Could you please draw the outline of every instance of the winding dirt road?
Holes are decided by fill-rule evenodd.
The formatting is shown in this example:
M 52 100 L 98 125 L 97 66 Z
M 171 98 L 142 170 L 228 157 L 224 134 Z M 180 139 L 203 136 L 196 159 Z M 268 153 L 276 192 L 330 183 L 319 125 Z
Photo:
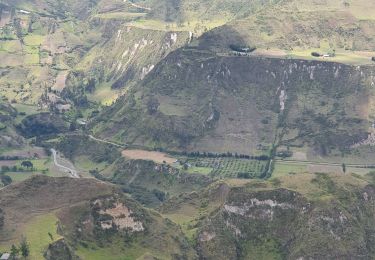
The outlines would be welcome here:
M 67 166 L 60 164 L 64 162 L 59 163 L 58 161 L 58 157 L 57 152 L 55 149 L 51 149 L 52 154 L 54 163 L 56 166 L 64 171 L 69 173 L 71 178 L 80 178 L 80 177 L 77 172 L 75 168 L 71 166 Z
M 124 146 L 119 144 L 114 143 L 112 142 L 97 138 L 91 135 L 88 135 L 89 138 L 98 142 L 106 143 L 109 144 L 113 145 L 117 147 L 124 148 Z

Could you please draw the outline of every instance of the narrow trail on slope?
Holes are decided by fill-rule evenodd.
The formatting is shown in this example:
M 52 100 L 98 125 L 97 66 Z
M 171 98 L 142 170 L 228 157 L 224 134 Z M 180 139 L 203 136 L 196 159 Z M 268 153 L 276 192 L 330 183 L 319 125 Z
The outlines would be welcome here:
M 143 9 L 149 11 L 153 10 L 152 9 L 148 7 L 141 6 L 130 1 L 124 0 L 124 2 L 126 2 L 130 4 L 132 6 L 136 8 Z
M 137 164 L 137 168 L 136 172 L 129 181 L 128 184 L 129 185 L 131 185 L 138 176 L 140 173 L 140 171 Z
M 113 145 L 120 148 L 125 148 L 125 146 L 123 145 L 117 144 L 113 142 L 108 141 L 101 139 L 95 137 L 91 135 L 88 135 L 89 138 L 96 141 L 109 144 Z

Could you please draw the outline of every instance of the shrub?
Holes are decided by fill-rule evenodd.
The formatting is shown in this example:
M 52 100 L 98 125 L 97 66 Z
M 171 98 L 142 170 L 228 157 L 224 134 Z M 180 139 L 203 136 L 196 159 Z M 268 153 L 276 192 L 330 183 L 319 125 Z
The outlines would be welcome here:
M 246 179 L 250 179 L 251 177 L 250 173 L 248 172 L 240 172 L 242 173 L 238 173 L 237 176 L 239 178 Z
M 320 53 L 316 52 L 312 52 L 311 55 L 315 57 L 320 57 L 321 56 Z
M 255 51 L 256 49 L 255 47 L 245 46 L 238 45 L 232 44 L 229 45 L 229 46 L 233 51 L 240 52 L 249 53 Z
M 2 209 L 0 209 L 0 231 L 4 225 L 4 211 L 3 213 Z
M 10 176 L 5 175 L 1 175 L 1 178 L 0 176 L 1 181 L 4 185 L 5 186 L 10 185 L 12 182 L 12 180 Z
M 284 151 L 279 151 L 277 154 L 278 157 L 287 158 L 287 157 L 291 157 L 293 154 L 293 152 L 288 150 L 282 150 Z

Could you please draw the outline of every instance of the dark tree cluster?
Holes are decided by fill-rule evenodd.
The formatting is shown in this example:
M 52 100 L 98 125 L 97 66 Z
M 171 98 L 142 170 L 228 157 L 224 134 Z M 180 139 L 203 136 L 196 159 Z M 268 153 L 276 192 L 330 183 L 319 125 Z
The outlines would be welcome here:
M 19 255 L 21 255 L 25 260 L 30 254 L 30 248 L 29 244 L 24 236 L 21 241 L 19 246 L 17 248 L 17 246 L 13 244 L 11 247 L 10 251 L 11 259 L 19 259 Z
M 254 47 L 239 45 L 234 44 L 230 44 L 229 46 L 231 50 L 238 52 L 246 53 L 250 53 L 256 50 L 256 48 Z
M 293 154 L 293 152 L 288 150 L 285 150 L 277 152 L 276 156 L 277 155 L 279 157 L 284 158 L 291 157 Z
M 321 55 L 321 54 L 317 52 L 313 52 L 310 54 L 314 57 L 320 57 Z
M 4 213 L 2 209 L 0 209 L 0 230 L 3 228 L 4 224 Z
M 3 156 L 0 156 L 0 161 L 9 160 L 20 160 L 25 158 L 18 156 L 17 156 L 1 155 Z
M 206 152 L 202 152 L 196 151 L 198 152 L 183 152 L 179 154 L 184 155 L 190 157 L 209 158 L 231 158 L 242 159 L 257 160 L 264 161 L 269 160 L 269 156 L 265 155 L 256 156 L 241 154 L 228 152 L 226 153 L 218 153 Z

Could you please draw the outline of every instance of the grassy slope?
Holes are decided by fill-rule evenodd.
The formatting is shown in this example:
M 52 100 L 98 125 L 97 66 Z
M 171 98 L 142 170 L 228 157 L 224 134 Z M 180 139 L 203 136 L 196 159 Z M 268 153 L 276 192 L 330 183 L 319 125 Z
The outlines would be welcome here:
M 349 1 L 345 2 L 337 0 L 328 0 L 323 3 L 307 1 L 283 1 L 273 6 L 264 9 L 253 15 L 228 23 L 228 26 L 232 28 L 238 32 L 243 42 L 259 48 L 258 55 L 267 56 L 312 59 L 311 52 L 316 51 L 322 53 L 330 53 L 335 49 L 337 56 L 328 60 L 350 64 L 356 64 L 361 65 L 371 63 L 371 56 L 375 56 L 373 51 L 375 42 L 373 37 L 374 33 L 373 29 L 375 21 L 375 16 L 367 11 L 374 4 L 363 1 Z M 220 34 L 226 31 L 222 28 L 218 28 L 217 30 L 213 30 L 213 34 Z
M 62 237 L 57 233 L 57 224 L 58 220 L 54 213 L 49 213 L 47 214 L 38 216 L 34 218 L 28 222 L 24 224 L 24 229 L 22 234 L 27 240 L 30 246 L 30 259 L 42 259 L 44 252 L 49 244 L 57 240 Z M 19 239 L 8 241 L 0 244 L 0 249 L 5 252 L 8 251 L 12 244 L 18 245 Z M 49 234 L 53 235 L 51 240 L 51 238 Z
M 9 250 L 11 244 L 17 244 L 22 236 L 26 237 L 30 246 L 31 255 L 30 259 L 41 259 L 44 252 L 49 244 L 59 239 L 63 236 L 70 246 L 77 249 L 76 253 L 83 259 L 100 259 L 104 256 L 110 256 L 114 259 L 135 259 L 145 254 L 166 259 L 172 259 L 172 255 L 187 255 L 192 258 L 194 253 L 177 227 L 172 223 L 163 219 L 158 213 L 146 209 L 127 197 L 122 195 L 110 185 L 90 179 L 75 180 L 68 178 L 51 178 L 39 176 L 1 190 L 0 208 L 5 212 L 5 225 L 0 236 L 0 248 L 4 251 Z M 97 198 L 102 199 L 107 198 L 112 200 L 116 198 L 123 203 L 133 212 L 131 216 L 142 223 L 146 231 L 128 234 L 121 231 L 113 232 L 100 231 L 99 221 L 90 202 Z M 93 214 L 88 220 L 84 221 L 89 215 Z M 94 220 L 90 226 L 86 223 Z M 47 193 L 49 199 L 45 199 Z
M 0 235 L 0 247 L 4 250 L 10 248 L 11 244 L 15 244 L 19 242 L 22 236 L 26 237 L 30 245 L 32 259 L 41 259 L 43 252 L 51 241 L 48 232 L 52 234 L 54 241 L 60 237 L 57 233 L 57 227 L 56 225 L 58 220 L 54 213 L 56 209 L 62 208 L 66 206 L 68 201 L 73 204 L 90 199 L 101 194 L 107 194 L 111 192 L 111 187 L 97 182 L 93 180 L 83 180 L 77 181 L 67 178 L 61 178 L 55 179 L 43 176 L 36 176 L 26 181 L 11 185 L 1 190 L 0 208 L 6 213 L 5 224 L 2 230 L 2 235 Z M 75 193 L 82 188 L 86 191 L 84 196 Z
M 362 67 L 359 73 L 356 67 L 326 62 L 250 57 L 221 56 L 205 50 L 186 48 L 172 53 L 149 74 L 147 78 L 128 95 L 98 117 L 94 132 L 124 143 L 175 149 L 185 149 L 216 152 L 236 152 L 248 154 L 267 153 L 277 135 L 277 143 L 287 146 L 311 148 L 309 153 L 318 155 L 339 154 L 356 142 L 367 137 L 373 112 L 373 97 L 371 73 L 372 66 Z M 150 111 L 154 102 L 157 106 L 157 111 Z M 281 101 L 283 91 L 285 99 Z
M 60 69 L 84 72 L 78 83 L 84 86 L 86 80 L 94 78 L 96 82 L 97 92 L 87 94 L 91 100 L 111 104 L 123 91 L 110 90 L 111 85 L 116 84 L 122 87 L 131 85 L 144 77 L 143 71 L 147 71 L 170 51 L 163 49 L 162 31 L 187 31 L 194 32 L 195 36 L 206 30 L 231 21 L 228 26 L 238 32 L 241 39 L 251 45 L 257 45 L 259 55 L 281 56 L 285 57 L 311 59 L 310 52 L 316 50 L 325 53 L 336 49 L 337 57 L 329 60 L 353 64 L 368 64 L 373 53 L 369 52 L 357 52 L 372 49 L 371 24 L 374 18 L 368 11 L 368 5 L 361 1 L 346 6 L 339 0 L 329 0 L 323 5 L 314 3 L 290 1 L 272 1 L 266 3 L 255 0 L 250 2 L 225 0 L 192 2 L 188 1 L 140 1 L 135 4 L 113 0 L 109 2 L 98 1 L 94 6 L 87 1 L 66 3 L 41 1 L 30 3 L 23 1 L 12 2 L 4 1 L 10 5 L 17 6 L 16 17 L 22 20 L 21 32 L 17 32 L 15 25 L 10 26 L 9 35 L 2 35 L 14 40 L 0 40 L 0 55 L 5 60 L 4 65 L 13 68 L 0 82 L 5 90 L 4 94 L 10 99 L 36 104 L 44 90 L 54 86 Z M 128 30 L 134 26 L 141 28 L 130 35 L 125 42 L 129 45 L 119 49 L 116 44 L 123 44 L 123 40 L 119 40 L 119 30 Z M 145 40 L 145 34 L 154 34 L 148 36 L 156 41 L 142 50 L 132 50 L 135 46 Z M 37 9 L 54 16 L 55 28 L 45 29 L 52 26 L 50 21 L 34 13 Z M 188 33 L 179 32 L 177 44 L 171 50 L 186 43 Z M 221 26 L 213 34 L 227 33 Z M 23 14 L 17 11 L 23 8 L 32 14 Z M 128 57 L 122 56 L 128 49 L 129 53 L 137 52 Z M 57 46 L 68 46 L 66 50 L 57 50 Z M 270 47 L 284 50 L 268 51 Z M 139 11 L 145 16 L 138 20 Z M 96 47 L 87 52 L 96 43 Z M 65 15 L 68 19 L 60 20 Z M 107 49 L 114 50 L 108 54 Z M 225 46 L 230 42 L 222 42 Z
M 197 2 L 183 1 L 177 4 L 169 0 L 161 1 L 148 1 L 136 3 L 113 0 L 92 2 L 86 0 L 81 2 L 41 1 L 29 2 L 22 0 L 18 1 L 5 1 L 2 20 L 4 28 L 0 42 L 0 56 L 3 61 L 2 66 L 9 73 L 0 80 L 0 84 L 5 90 L 4 94 L 7 98 L 30 104 L 36 104 L 44 91 L 54 88 L 60 72 L 79 71 L 84 73 L 79 80 L 81 85 L 85 85 L 85 80 L 95 78 L 98 93 L 87 93 L 91 100 L 109 104 L 122 92 L 110 90 L 110 85 L 116 84 L 121 88 L 143 78 L 146 72 L 170 51 L 186 43 L 190 32 L 194 32 L 195 36 L 200 34 L 208 29 L 222 25 L 231 19 L 241 14 L 253 11 L 263 6 L 262 1 L 254 0 L 249 4 L 243 1 L 233 3 L 229 1 L 205 2 Z M 168 32 L 174 32 L 178 33 L 177 42 L 170 41 Z M 124 41 L 120 35 L 134 28 Z M 25 10 L 30 13 L 23 13 L 19 10 Z M 147 40 L 149 46 L 144 46 Z M 129 55 L 122 55 L 127 51 Z M 16 22 L 11 21 L 20 21 L 20 25 Z M 135 46 L 140 45 L 139 50 Z

